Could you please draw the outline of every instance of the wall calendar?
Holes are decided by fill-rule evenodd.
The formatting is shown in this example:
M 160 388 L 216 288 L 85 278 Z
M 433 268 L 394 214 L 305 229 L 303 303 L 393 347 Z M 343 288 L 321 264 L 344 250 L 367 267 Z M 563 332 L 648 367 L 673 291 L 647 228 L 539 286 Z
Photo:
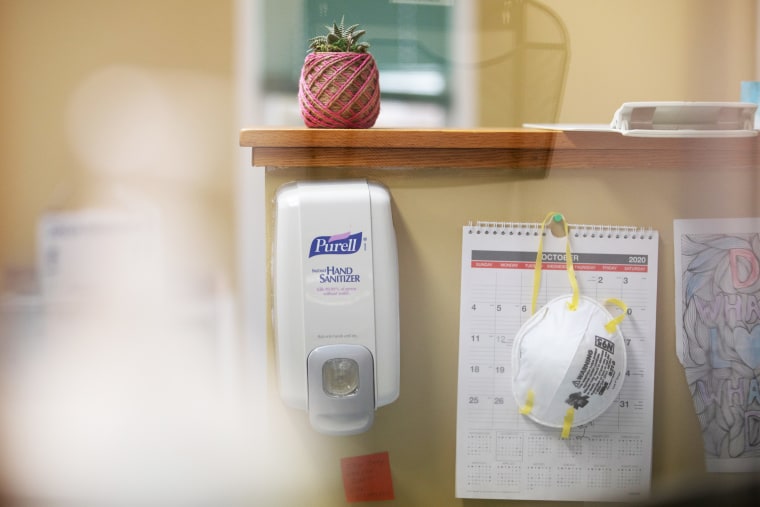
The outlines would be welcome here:
M 651 463 L 658 245 L 658 232 L 652 229 L 618 226 L 568 225 L 566 238 L 543 229 L 540 223 L 480 222 L 463 227 L 456 444 L 456 497 L 463 498 L 594 501 L 599 500 L 634 500 L 646 497 L 650 488 Z M 536 308 L 570 291 L 565 254 L 569 246 L 579 293 L 600 302 L 613 298 L 625 302 L 627 315 L 620 325 L 628 357 L 621 390 L 610 406 L 592 422 L 572 428 L 563 438 L 558 429 L 541 425 L 521 414 L 512 389 L 512 345 L 523 323 L 531 316 L 539 239 L 542 245 L 540 284 L 536 294 Z

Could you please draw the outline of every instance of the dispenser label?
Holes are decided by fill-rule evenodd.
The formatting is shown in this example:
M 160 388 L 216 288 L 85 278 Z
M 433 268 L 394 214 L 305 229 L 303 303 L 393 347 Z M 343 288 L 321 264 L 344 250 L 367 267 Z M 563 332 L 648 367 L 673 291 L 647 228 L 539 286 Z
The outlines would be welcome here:
M 301 190 L 298 222 L 300 229 L 301 280 L 303 284 L 303 302 L 305 350 L 328 344 L 347 343 L 361 344 L 374 352 L 375 314 L 373 255 L 373 226 L 369 187 L 365 181 L 299 184 Z

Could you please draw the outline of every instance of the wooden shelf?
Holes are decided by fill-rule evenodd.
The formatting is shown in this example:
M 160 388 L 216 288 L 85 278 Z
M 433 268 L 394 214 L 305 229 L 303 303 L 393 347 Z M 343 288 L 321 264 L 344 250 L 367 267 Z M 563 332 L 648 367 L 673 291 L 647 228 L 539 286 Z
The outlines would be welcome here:
M 252 164 L 258 167 L 315 167 L 418 168 L 522 168 L 529 169 L 662 167 L 675 169 L 732 167 L 737 168 L 757 168 L 760 161 L 760 143 L 757 137 L 733 138 L 641 138 L 624 136 L 614 132 L 560 131 L 533 129 L 365 129 L 249 128 L 240 132 L 240 146 L 252 148 Z

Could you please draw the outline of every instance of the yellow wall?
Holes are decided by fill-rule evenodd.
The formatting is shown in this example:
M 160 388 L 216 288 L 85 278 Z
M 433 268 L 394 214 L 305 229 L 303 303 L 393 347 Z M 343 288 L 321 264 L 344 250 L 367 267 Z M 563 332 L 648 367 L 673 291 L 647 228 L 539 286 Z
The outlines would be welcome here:
M 565 100 L 561 115 L 561 121 L 609 121 L 614 110 L 624 101 L 676 100 L 737 101 L 740 97 L 740 81 L 755 79 L 756 28 L 755 0 L 672 0 L 665 2 L 654 0 L 622 1 L 586 0 L 567 2 L 560 0 L 549 0 L 544 3 L 554 9 L 567 26 L 572 38 L 571 70 L 568 75 Z
M 755 80 L 756 16 L 754 0 L 670 0 L 666 2 L 655 0 L 541 0 L 542 4 L 555 13 L 558 23 L 567 30 L 570 59 L 564 90 L 564 98 L 556 121 L 568 123 L 584 122 L 607 123 L 621 103 L 628 101 L 697 100 L 706 101 L 739 101 L 740 80 Z M 515 126 L 527 121 L 550 121 L 543 117 L 518 117 L 511 115 L 509 88 L 513 76 L 528 73 L 539 75 L 544 62 L 528 57 L 514 69 L 504 65 L 484 65 L 478 72 L 480 123 L 487 126 L 505 126 L 505 115 Z M 478 43 L 483 59 L 498 56 L 514 46 L 504 22 L 507 2 L 480 0 L 477 5 L 480 26 L 485 27 L 479 32 Z M 548 22 L 535 22 L 529 27 L 533 42 L 558 42 L 560 28 Z M 525 96 L 528 103 L 557 92 L 550 81 L 552 72 L 546 68 L 547 80 L 530 82 Z M 548 60 L 545 65 L 549 67 L 554 63 Z

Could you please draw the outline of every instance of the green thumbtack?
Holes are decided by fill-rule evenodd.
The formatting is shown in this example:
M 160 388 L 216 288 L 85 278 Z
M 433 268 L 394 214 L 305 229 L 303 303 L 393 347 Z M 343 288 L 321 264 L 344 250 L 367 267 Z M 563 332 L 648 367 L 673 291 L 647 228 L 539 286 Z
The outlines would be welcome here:
M 558 223 L 562 221 L 563 220 L 563 216 L 560 214 L 558 213 L 554 215 L 553 220 Z

